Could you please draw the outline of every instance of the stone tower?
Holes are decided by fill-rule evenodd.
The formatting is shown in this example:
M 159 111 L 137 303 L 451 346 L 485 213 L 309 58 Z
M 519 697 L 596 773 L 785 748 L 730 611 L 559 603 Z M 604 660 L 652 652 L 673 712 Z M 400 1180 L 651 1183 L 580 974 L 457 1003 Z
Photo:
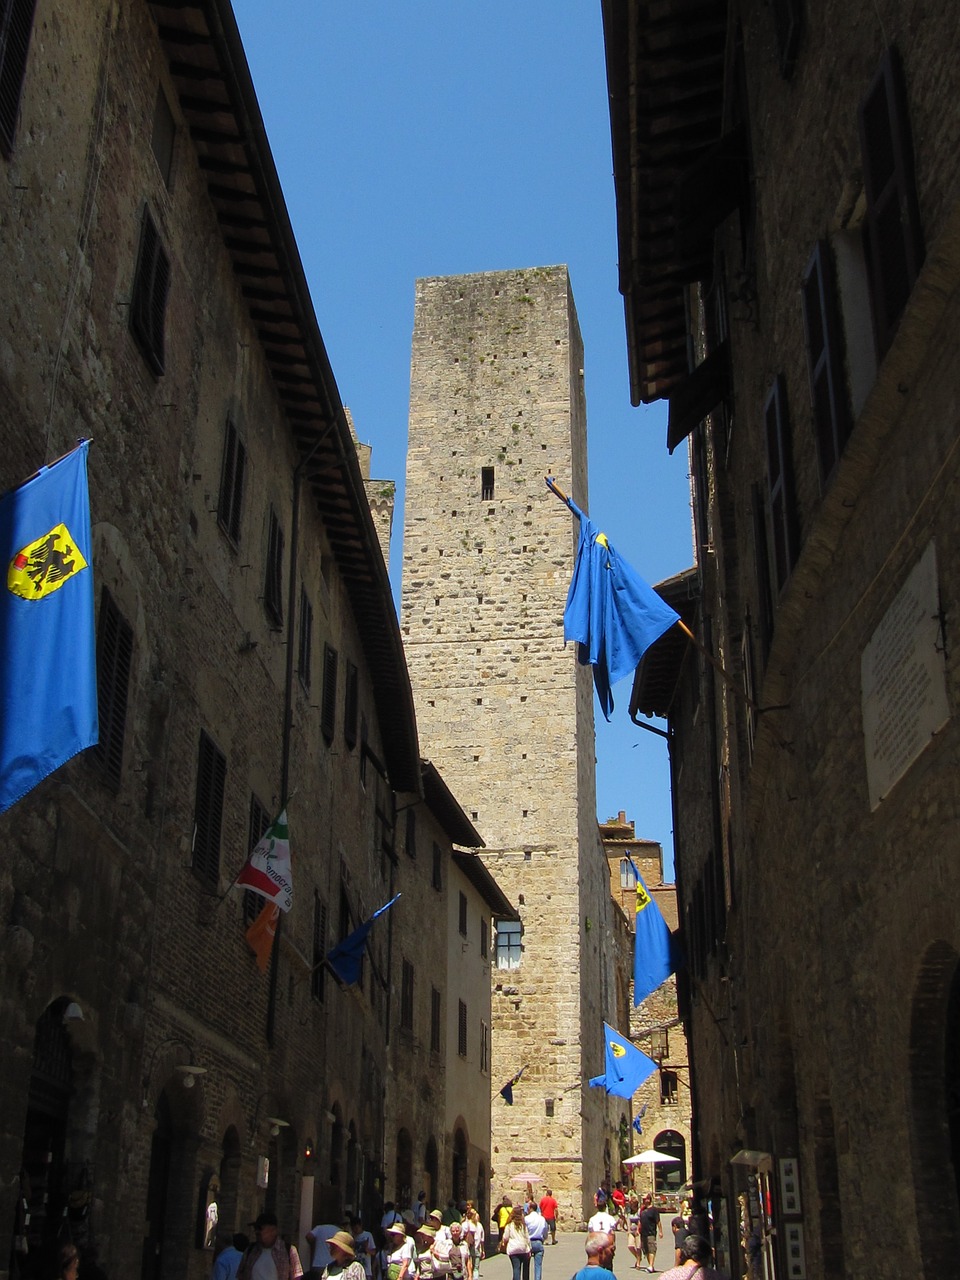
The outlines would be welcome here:
M 534 1168 L 557 1195 L 565 1222 L 580 1221 L 602 1176 L 618 1177 L 616 1131 L 621 1108 L 608 1105 L 601 1090 L 585 1088 L 586 1077 L 603 1071 L 602 1018 L 614 1005 L 607 870 L 596 822 L 593 699 L 590 669 L 578 666 L 573 645 L 564 647 L 562 614 L 573 566 L 577 532 L 569 510 L 544 487 L 549 473 L 585 508 L 587 500 L 586 420 L 582 341 L 565 266 L 422 280 L 417 282 L 406 491 L 401 618 L 423 752 L 431 757 L 487 842 L 482 857 L 522 916 L 522 943 L 509 958 L 492 954 L 493 1010 L 491 1085 L 493 1096 L 492 1197 L 521 1190 L 510 1182 L 516 1171 Z M 523 1067 L 511 1108 L 498 1092 Z

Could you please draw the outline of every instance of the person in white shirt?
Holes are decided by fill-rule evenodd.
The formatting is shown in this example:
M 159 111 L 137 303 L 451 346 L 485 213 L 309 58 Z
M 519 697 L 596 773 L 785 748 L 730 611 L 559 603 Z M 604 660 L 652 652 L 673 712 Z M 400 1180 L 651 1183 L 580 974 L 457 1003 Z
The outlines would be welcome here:
M 396 1222 L 386 1228 L 387 1242 L 387 1267 L 386 1280 L 413 1280 L 416 1271 L 415 1262 L 416 1251 L 413 1239 L 407 1239 L 406 1230 L 402 1222 Z
M 366 1280 L 372 1280 L 373 1268 L 373 1260 L 376 1253 L 376 1245 L 371 1233 L 363 1229 L 361 1217 L 353 1216 L 350 1220 L 350 1230 L 354 1239 L 355 1257 L 364 1267 Z
M 532 1203 L 524 1218 L 531 1244 L 531 1252 L 534 1274 L 534 1280 L 541 1280 L 544 1248 L 549 1224 L 539 1211 L 535 1203 Z
M 338 1229 L 336 1225 L 328 1224 L 318 1224 L 305 1234 L 312 1251 L 310 1263 L 311 1280 L 318 1280 L 325 1268 L 330 1265 L 332 1258 L 327 1241 L 335 1234 Z

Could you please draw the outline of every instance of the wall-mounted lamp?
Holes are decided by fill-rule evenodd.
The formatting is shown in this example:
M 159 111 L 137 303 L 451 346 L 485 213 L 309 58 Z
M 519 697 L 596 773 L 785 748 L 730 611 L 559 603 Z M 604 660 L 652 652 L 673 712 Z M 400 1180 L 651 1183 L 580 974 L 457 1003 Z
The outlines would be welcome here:
M 289 1127 L 289 1122 L 283 1119 L 276 1117 L 267 1117 L 267 1122 L 270 1126 L 270 1130 L 271 1136 L 276 1137 L 280 1134 L 281 1129 Z
M 190 1089 L 194 1087 L 197 1077 L 207 1072 L 205 1067 L 190 1064 L 176 1066 L 176 1071 L 181 1074 L 184 1089 Z
M 63 1023 L 65 1024 L 71 1021 L 84 1021 L 84 1015 L 81 1007 L 76 1001 L 70 1001 L 66 1006 L 63 1013 L 62 1018 Z

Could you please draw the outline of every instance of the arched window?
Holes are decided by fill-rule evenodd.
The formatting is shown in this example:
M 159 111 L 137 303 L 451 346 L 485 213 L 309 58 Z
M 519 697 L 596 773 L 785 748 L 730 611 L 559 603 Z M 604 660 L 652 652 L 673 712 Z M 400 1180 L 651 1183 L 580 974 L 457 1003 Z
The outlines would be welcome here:
M 354 1213 L 359 1212 L 361 1201 L 361 1156 L 360 1145 L 357 1138 L 356 1125 L 352 1120 L 349 1126 L 349 1134 L 347 1148 L 345 1199 L 345 1208 L 349 1208 Z
M 439 1205 L 439 1171 L 438 1150 L 435 1138 L 431 1135 L 426 1147 L 424 1159 L 424 1167 L 426 1184 L 424 1188 L 427 1194 L 427 1201 L 428 1209 Z

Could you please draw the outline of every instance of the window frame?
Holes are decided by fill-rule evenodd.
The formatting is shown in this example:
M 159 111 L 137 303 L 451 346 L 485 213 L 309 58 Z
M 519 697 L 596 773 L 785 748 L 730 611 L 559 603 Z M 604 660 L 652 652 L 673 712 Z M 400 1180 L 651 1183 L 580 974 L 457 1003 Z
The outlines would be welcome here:
M 431 1035 L 430 1046 L 431 1052 L 439 1054 L 442 1050 L 442 998 L 440 990 L 434 986 L 431 986 Z
M 265 564 L 263 601 L 265 610 L 272 624 L 278 629 L 283 626 L 283 559 L 285 539 L 282 525 L 275 509 L 271 503 L 268 510 L 267 544 Z
M 462 999 L 458 999 L 458 1057 L 467 1058 L 468 1054 L 468 1012 L 466 1003 Z
M 217 512 L 218 525 L 234 549 L 239 548 L 242 522 L 243 495 L 247 461 L 247 450 L 232 419 L 226 419 Z
M 521 964 L 523 948 L 522 938 L 523 936 L 522 921 L 502 919 L 495 921 L 496 940 L 495 967 L 499 970 L 514 970 L 519 968 Z
M 328 917 L 328 909 L 318 890 L 314 889 L 313 947 L 313 967 L 311 973 L 311 998 L 318 1003 L 323 1004 L 325 999 L 326 978 L 325 959 L 327 951 Z
M 345 744 L 349 750 L 355 749 L 358 739 L 359 698 L 359 670 L 355 663 L 347 659 L 345 663 L 344 720 L 343 729 L 343 736 Z
M 415 976 L 413 963 L 404 957 L 402 961 L 401 980 L 400 1018 L 399 1025 L 401 1030 L 412 1032 L 414 1028 L 414 1010 Z
M 0 154 L 8 160 L 12 157 L 19 120 L 37 0 L 5 0 L 0 21 Z
M 338 652 L 329 643 L 324 642 L 320 725 L 322 735 L 328 746 L 333 745 L 336 729 L 336 715 L 338 660 Z
M 881 359 L 891 344 L 926 254 L 916 186 L 914 158 L 902 61 L 895 45 L 886 48 L 879 66 L 857 109 L 866 206 L 863 237 L 877 358 Z M 901 274 L 899 282 L 890 270 L 890 255 L 895 254 Z M 888 173 L 881 172 L 886 156 L 892 161 Z
M 131 295 L 129 314 L 130 329 L 144 358 L 154 375 L 160 377 L 165 371 L 165 318 L 171 280 L 171 264 L 149 206 L 144 204 L 139 245 Z
M 251 853 L 271 823 L 271 815 L 259 800 L 255 793 L 251 792 L 248 820 L 248 854 Z M 242 900 L 242 910 L 244 926 L 250 927 L 268 901 L 262 896 L 246 888 Z
M 108 588 L 104 586 L 101 591 L 96 650 L 97 689 L 99 736 L 94 752 L 109 783 L 115 790 L 119 789 L 122 779 L 130 680 L 133 663 L 134 641 L 133 630 Z
M 822 488 L 827 485 L 845 448 L 852 426 L 845 370 L 845 347 L 833 255 L 828 242 L 822 238 L 816 242 L 803 275 L 801 296 L 811 404 Z
M 466 894 L 463 891 L 459 891 L 458 910 L 458 925 L 460 937 L 468 938 L 468 903 Z
M 772 577 L 778 596 L 782 594 L 788 584 L 799 553 L 799 537 L 785 381 L 783 374 L 778 374 L 766 397 L 763 408 L 763 416 L 767 466 L 767 499 L 772 535 Z
M 313 606 L 307 593 L 305 585 L 301 583 L 299 620 L 298 618 L 298 648 L 297 671 L 299 681 L 305 693 L 309 694 L 311 687 L 311 672 L 313 613 Z

